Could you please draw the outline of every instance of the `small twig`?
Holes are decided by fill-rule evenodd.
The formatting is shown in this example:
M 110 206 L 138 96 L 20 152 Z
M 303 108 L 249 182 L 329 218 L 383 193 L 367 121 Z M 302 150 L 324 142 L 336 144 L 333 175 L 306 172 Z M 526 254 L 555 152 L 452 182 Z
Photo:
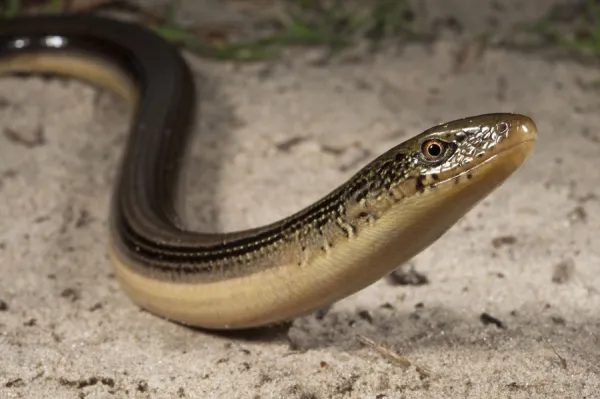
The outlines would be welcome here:
M 6 139 L 16 144 L 23 146 L 27 148 L 32 148 L 44 145 L 46 141 L 44 130 L 43 126 L 40 125 L 31 132 L 25 133 L 9 128 L 4 128 L 4 135 Z
M 567 368 L 567 362 L 565 358 L 560 355 L 554 347 L 551 342 L 547 342 L 554 353 L 558 358 L 562 367 L 566 370 Z
M 358 339 L 364 344 L 371 347 L 384 357 L 402 366 L 405 370 L 409 368 L 413 364 L 410 360 L 403 356 L 377 343 L 371 339 L 361 334 L 357 334 Z M 416 370 L 422 380 L 423 379 L 429 377 L 432 373 L 427 369 L 417 365 L 414 365 Z

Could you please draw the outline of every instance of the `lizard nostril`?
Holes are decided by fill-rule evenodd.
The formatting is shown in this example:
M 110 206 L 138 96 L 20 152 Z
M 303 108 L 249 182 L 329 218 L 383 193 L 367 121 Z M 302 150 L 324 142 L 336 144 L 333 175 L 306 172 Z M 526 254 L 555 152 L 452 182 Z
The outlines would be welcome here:
M 504 122 L 500 122 L 497 126 L 497 129 L 499 134 L 504 135 L 508 132 L 509 128 L 509 124 L 507 122 L 503 121 Z

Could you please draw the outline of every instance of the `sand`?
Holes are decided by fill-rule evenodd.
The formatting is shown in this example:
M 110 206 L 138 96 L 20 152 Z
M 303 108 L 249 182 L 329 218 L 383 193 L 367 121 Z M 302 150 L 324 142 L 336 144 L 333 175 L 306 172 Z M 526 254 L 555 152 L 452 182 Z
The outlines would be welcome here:
M 328 61 L 319 50 L 292 50 L 281 61 L 244 65 L 203 60 L 187 55 L 197 78 L 199 97 L 197 132 L 187 173 L 185 212 L 189 226 L 212 232 L 257 226 L 288 215 L 324 195 L 381 152 L 436 123 L 486 112 L 519 112 L 533 117 L 540 131 L 540 140 L 526 165 L 439 240 L 404 267 L 422 275 L 418 284 L 396 285 L 384 280 L 334 305 L 328 312 L 296 319 L 288 328 L 234 336 L 216 335 L 179 326 L 137 309 L 119 288 L 106 253 L 106 217 L 113 180 L 128 128 L 130 108 L 112 95 L 77 81 L 39 78 L 1 78 L 0 91 L 0 398 L 413 398 L 600 398 L 600 199 L 598 157 L 600 151 L 598 69 L 566 59 L 551 59 L 541 54 L 490 48 L 457 71 L 455 60 L 464 43 L 441 38 L 431 43 L 390 46 L 373 55 L 360 48 Z M 361 335 L 386 349 L 363 344 Z

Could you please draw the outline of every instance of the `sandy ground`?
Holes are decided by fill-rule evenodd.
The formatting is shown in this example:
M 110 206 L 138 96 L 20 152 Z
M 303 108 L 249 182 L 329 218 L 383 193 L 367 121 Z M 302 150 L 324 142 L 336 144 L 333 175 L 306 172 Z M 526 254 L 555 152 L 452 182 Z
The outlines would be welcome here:
M 198 132 L 189 166 L 186 208 L 190 226 L 215 231 L 255 226 L 283 217 L 327 193 L 380 152 L 438 122 L 486 112 L 514 111 L 534 117 L 541 133 L 538 146 L 524 168 L 410 264 L 428 279 L 425 285 L 398 286 L 384 280 L 335 305 L 327 314 L 297 319 L 290 328 L 241 336 L 221 336 L 187 329 L 141 311 L 121 292 L 111 270 L 106 251 L 106 213 L 116 164 L 127 132 L 129 108 L 110 94 L 71 80 L 32 78 L 1 78 L 0 91 L 0 397 L 53 398 L 487 398 L 600 398 L 600 199 L 598 157 L 600 150 L 600 97 L 594 85 L 600 74 L 597 67 L 504 50 L 488 50 L 458 73 L 454 61 L 462 46 L 453 40 L 391 48 L 372 56 L 360 50 L 325 64 L 319 51 L 292 51 L 280 62 L 241 66 L 188 58 L 196 73 L 200 96 Z M 358 341 L 363 335 L 411 361 L 409 368 Z M 503 324 L 483 323 L 482 312 L 499 320 Z

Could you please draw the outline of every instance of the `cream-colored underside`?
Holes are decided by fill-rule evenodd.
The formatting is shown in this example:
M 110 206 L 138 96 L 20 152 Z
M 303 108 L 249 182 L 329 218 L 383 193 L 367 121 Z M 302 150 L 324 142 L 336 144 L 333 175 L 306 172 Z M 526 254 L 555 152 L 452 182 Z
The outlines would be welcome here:
M 46 73 L 78 78 L 111 91 L 120 96 L 132 105 L 132 107 L 136 107 L 138 102 L 138 89 L 132 80 L 118 68 L 101 58 L 86 54 L 66 53 L 56 52 L 58 53 L 21 54 L 0 60 L 0 75 L 17 72 Z

